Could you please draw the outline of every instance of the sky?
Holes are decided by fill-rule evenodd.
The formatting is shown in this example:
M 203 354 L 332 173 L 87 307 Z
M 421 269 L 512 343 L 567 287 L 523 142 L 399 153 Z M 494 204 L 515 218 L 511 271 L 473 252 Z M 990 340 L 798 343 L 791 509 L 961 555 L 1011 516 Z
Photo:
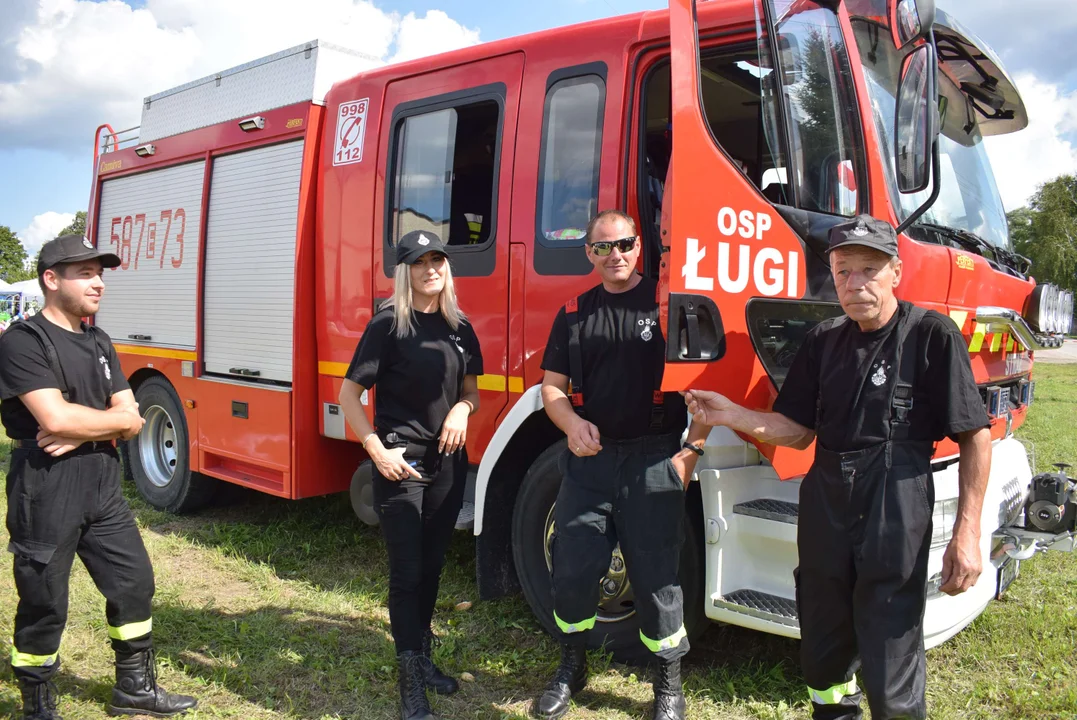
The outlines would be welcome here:
M 89 203 L 94 129 L 106 121 L 116 128 L 138 125 L 143 97 L 315 38 L 344 44 L 391 62 L 562 25 L 665 6 L 663 0 L 309 0 L 11 0 L 0 0 L 0 223 L 18 232 L 31 257 Z M 1030 126 L 1021 132 L 986 140 L 1005 207 L 1022 207 L 1038 185 L 1061 174 L 1077 172 L 1077 8 L 1072 0 L 1020 0 L 1018 13 L 1012 0 L 938 0 L 938 5 L 954 15 L 998 53 L 1020 89 L 1029 112 Z

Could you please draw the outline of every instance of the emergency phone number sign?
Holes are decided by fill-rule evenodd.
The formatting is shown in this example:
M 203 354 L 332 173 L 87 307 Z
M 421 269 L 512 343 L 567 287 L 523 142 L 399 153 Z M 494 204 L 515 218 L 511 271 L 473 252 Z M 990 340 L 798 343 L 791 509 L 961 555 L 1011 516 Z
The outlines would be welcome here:
M 357 163 L 362 161 L 369 98 L 362 99 L 341 104 L 338 113 L 334 146 L 333 165 L 337 166 Z

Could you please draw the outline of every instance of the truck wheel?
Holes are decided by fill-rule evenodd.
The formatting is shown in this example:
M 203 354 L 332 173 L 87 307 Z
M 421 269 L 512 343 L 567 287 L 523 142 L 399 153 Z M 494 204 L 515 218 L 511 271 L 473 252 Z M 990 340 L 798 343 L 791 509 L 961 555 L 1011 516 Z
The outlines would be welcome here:
M 566 441 L 561 440 L 543 452 L 530 468 L 523 481 L 513 512 L 512 543 L 516 568 L 525 597 L 542 626 L 556 638 L 559 632 L 553 617 L 550 548 L 554 529 L 553 510 L 562 479 L 558 467 L 557 458 L 567 448 Z M 654 657 L 640 642 L 639 619 L 634 607 L 634 597 L 619 547 L 614 550 L 609 572 L 600 582 L 600 599 L 596 627 L 588 633 L 588 645 L 593 648 L 604 647 L 619 663 L 644 664 Z M 697 638 L 707 626 L 703 602 L 704 560 L 700 520 L 692 505 L 699 505 L 694 487 L 686 502 L 685 539 L 681 549 L 679 574 L 684 598 L 684 625 L 691 641 Z
M 140 434 L 127 443 L 126 461 L 135 484 L 143 498 L 155 508 L 174 513 L 190 512 L 203 506 L 211 500 L 217 485 L 216 480 L 190 470 L 189 438 L 184 411 L 177 395 L 169 382 L 161 377 L 153 377 L 142 383 L 135 393 L 145 424 Z
M 374 508 L 372 484 L 373 464 L 371 460 L 364 460 L 357 468 L 352 477 L 350 488 L 350 499 L 353 510 L 358 518 L 368 526 L 375 527 L 380 526 L 380 520 Z

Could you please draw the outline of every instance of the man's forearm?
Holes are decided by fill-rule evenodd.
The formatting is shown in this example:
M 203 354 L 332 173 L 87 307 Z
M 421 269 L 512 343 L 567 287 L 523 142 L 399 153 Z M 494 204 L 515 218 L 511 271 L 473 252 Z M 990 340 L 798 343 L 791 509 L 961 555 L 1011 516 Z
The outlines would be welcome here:
M 553 386 L 543 386 L 541 392 L 544 408 L 549 418 L 561 431 L 567 435 L 572 423 L 578 416 L 572 406 L 571 402 L 565 393 Z
M 779 413 L 751 410 L 737 405 L 733 410 L 728 411 L 726 425 L 733 429 L 750 435 L 768 444 L 803 449 L 809 446 L 816 436 L 813 431 Z
M 114 440 L 130 430 L 132 423 L 126 411 L 103 411 L 72 403 L 67 403 L 63 411 L 47 425 L 42 428 L 53 435 L 84 441 Z
M 982 508 L 990 471 L 991 443 L 990 429 L 986 428 L 962 434 L 959 440 L 960 453 L 958 470 L 959 482 L 958 511 L 954 532 L 971 531 L 978 536 L 980 531 L 980 523 Z

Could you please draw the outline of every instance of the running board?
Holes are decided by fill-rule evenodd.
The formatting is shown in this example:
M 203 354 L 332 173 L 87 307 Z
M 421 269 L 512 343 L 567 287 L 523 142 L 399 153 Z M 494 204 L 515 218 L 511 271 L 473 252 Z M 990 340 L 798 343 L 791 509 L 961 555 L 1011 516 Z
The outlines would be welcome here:
M 712 602 L 715 608 L 752 617 L 792 628 L 799 628 L 799 621 L 795 600 L 751 589 L 740 589 L 726 595 L 714 598 Z
M 457 518 L 455 525 L 455 530 L 472 530 L 474 526 L 475 512 L 475 506 L 473 502 L 465 501 L 462 506 Z
M 798 516 L 799 508 L 797 503 L 772 499 L 761 498 L 754 500 L 736 504 L 733 508 L 733 514 L 742 515 L 794 525 L 798 524 Z

